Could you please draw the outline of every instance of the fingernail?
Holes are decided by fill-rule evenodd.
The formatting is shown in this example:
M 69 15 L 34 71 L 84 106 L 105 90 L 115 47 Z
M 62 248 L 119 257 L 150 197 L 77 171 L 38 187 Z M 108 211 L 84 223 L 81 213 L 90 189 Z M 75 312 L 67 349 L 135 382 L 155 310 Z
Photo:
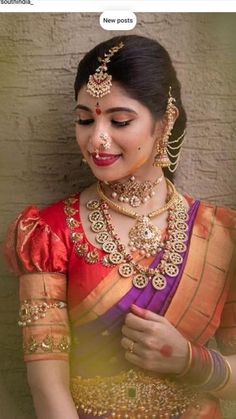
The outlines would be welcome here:
M 134 304 L 131 305 L 131 310 L 135 312 L 135 314 L 137 314 L 139 316 L 144 318 L 146 314 L 147 310 L 138 306 Z

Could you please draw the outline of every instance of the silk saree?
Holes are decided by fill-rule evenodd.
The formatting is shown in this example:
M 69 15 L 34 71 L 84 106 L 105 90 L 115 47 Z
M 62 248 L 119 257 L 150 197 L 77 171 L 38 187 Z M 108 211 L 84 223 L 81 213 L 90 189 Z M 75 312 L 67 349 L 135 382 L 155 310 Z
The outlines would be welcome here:
M 42 359 L 69 359 L 71 364 L 71 376 L 88 378 L 114 376 L 124 371 L 129 371 L 133 367 L 125 360 L 124 351 L 120 343 L 122 326 L 132 303 L 166 317 L 188 340 L 206 346 L 214 336 L 223 355 L 236 353 L 236 321 L 235 240 L 236 236 L 234 211 L 209 205 L 187 198 L 189 202 L 189 212 L 187 248 L 176 279 L 167 276 L 167 287 L 157 292 L 150 283 L 145 289 L 138 289 L 132 286 L 132 278 L 121 278 L 118 271 L 118 266 L 110 266 L 102 263 L 105 253 L 102 249 L 95 247 L 88 241 L 80 219 L 79 208 L 79 193 L 40 211 L 35 207 L 27 208 L 18 218 L 11 228 L 7 242 L 7 255 L 12 268 L 20 277 L 20 301 L 31 298 L 67 301 L 68 310 L 48 310 L 47 315 L 34 326 L 24 328 L 23 334 L 25 358 L 26 362 Z M 222 418 L 218 400 L 205 393 L 197 410 L 190 406 L 184 414 L 178 414 L 174 417 L 185 419 Z M 153 268 L 157 266 L 162 255 L 161 253 L 156 257 L 140 260 L 140 255 L 135 255 L 136 260 L 140 263 Z M 80 419 L 90 419 L 94 417 L 91 413 L 79 410 Z

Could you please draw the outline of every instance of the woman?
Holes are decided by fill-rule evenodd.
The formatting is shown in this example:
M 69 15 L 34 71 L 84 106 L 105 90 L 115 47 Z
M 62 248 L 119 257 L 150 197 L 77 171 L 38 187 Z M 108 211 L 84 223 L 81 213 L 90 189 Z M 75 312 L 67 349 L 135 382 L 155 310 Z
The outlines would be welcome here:
M 179 194 L 169 179 L 177 166 L 185 133 L 186 117 L 180 97 L 180 85 L 168 54 L 162 46 L 155 41 L 139 36 L 123 36 L 114 38 L 97 46 L 85 56 L 79 65 L 75 85 L 76 109 L 76 137 L 84 158 L 97 178 L 98 183 L 43 210 L 32 207 L 26 209 L 12 226 L 7 245 L 7 254 L 12 267 L 20 276 L 20 324 L 23 328 L 24 349 L 29 381 L 38 418 L 65 419 L 102 417 L 107 418 L 222 418 L 218 398 L 231 399 L 235 397 L 236 381 L 236 358 L 235 281 L 233 282 L 233 248 L 235 213 L 228 209 L 213 207 Z M 207 349 L 207 342 L 215 335 L 221 352 Z

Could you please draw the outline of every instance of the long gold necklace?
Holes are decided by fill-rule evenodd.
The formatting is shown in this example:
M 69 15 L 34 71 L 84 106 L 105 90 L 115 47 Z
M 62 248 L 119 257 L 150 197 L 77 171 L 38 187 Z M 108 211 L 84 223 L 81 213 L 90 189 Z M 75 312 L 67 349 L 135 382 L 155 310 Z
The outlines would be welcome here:
M 162 231 L 157 227 L 151 223 L 151 219 L 161 214 L 166 211 L 172 206 L 175 201 L 177 197 L 177 193 L 173 184 L 169 181 L 167 181 L 169 193 L 171 197 L 165 205 L 147 214 L 141 215 L 138 214 L 134 211 L 126 209 L 110 200 L 103 192 L 101 187 L 101 183 L 98 183 L 97 190 L 99 196 L 106 204 L 117 212 L 123 214 L 132 218 L 135 218 L 136 222 L 135 224 L 128 233 L 129 239 L 128 245 L 132 251 L 138 250 L 142 256 L 149 257 L 152 255 L 154 255 L 162 250 L 164 245 L 162 235 Z
M 81 222 L 73 217 L 80 211 L 77 207 L 78 197 L 72 197 L 65 200 L 65 205 L 64 210 L 67 217 L 66 219 L 70 232 L 71 239 L 75 246 L 75 251 L 78 257 L 84 257 L 87 263 L 102 263 L 106 266 L 118 266 L 118 271 L 121 277 L 126 278 L 131 277 L 133 285 L 138 288 L 145 288 L 150 282 L 156 290 L 161 290 L 165 288 L 168 282 L 177 276 L 185 254 L 187 250 L 188 230 L 188 214 L 182 197 L 177 193 L 176 199 L 168 211 L 168 220 L 167 232 L 162 254 L 161 259 L 155 268 L 146 267 L 136 261 L 132 253 L 128 252 L 120 240 L 111 221 L 111 217 L 108 204 L 102 200 L 94 199 L 87 202 L 86 206 L 89 211 L 88 220 L 89 218 L 91 230 L 95 233 L 96 241 L 106 254 L 100 258 L 99 254 L 96 249 L 88 252 L 88 243 L 80 243 L 83 239 L 83 234 L 76 229 L 81 227 Z
M 103 201 L 94 200 L 87 202 L 87 207 L 90 212 L 88 217 L 91 224 L 91 229 L 96 235 L 96 240 L 107 254 L 103 259 L 103 263 L 108 266 L 111 265 L 119 265 L 118 271 L 122 278 L 132 277 L 133 285 L 138 288 L 145 288 L 151 280 L 153 287 L 157 290 L 161 290 L 165 288 L 167 284 L 166 275 L 173 278 L 177 276 L 179 272 L 179 266 L 183 261 L 183 255 L 187 249 L 186 242 L 188 238 L 187 232 L 188 228 L 187 222 L 188 218 L 187 211 L 181 196 L 177 195 L 175 200 L 168 212 L 168 221 L 167 234 L 168 240 L 165 241 L 162 258 L 158 265 L 155 269 L 144 266 L 134 260 L 132 254 L 126 251 L 124 246 L 121 242 L 111 222 L 111 217 L 109 213 L 109 208 L 107 203 Z

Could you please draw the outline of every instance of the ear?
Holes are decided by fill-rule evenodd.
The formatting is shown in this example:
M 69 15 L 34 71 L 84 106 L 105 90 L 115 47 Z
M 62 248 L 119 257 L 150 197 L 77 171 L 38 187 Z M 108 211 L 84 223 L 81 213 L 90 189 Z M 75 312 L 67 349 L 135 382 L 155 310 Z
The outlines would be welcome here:
M 168 121 L 168 117 L 166 113 L 165 113 L 163 117 L 159 120 L 156 122 L 154 132 L 155 138 L 161 138 L 166 130 L 167 128 Z M 176 106 L 172 105 L 173 106 L 174 114 L 174 125 L 179 116 L 179 110 Z

